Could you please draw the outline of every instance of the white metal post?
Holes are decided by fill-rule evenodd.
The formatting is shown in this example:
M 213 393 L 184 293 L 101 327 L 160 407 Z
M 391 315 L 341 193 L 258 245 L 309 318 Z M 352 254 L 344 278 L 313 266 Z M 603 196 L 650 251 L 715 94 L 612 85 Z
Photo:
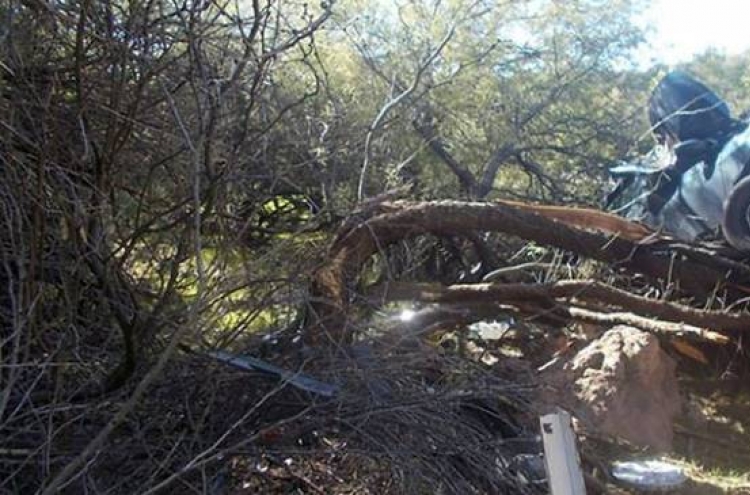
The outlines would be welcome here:
M 549 414 L 540 418 L 545 455 L 545 459 L 551 495 L 586 495 L 584 480 L 576 444 L 575 436 L 573 432 L 570 413 L 559 409 L 556 413 Z

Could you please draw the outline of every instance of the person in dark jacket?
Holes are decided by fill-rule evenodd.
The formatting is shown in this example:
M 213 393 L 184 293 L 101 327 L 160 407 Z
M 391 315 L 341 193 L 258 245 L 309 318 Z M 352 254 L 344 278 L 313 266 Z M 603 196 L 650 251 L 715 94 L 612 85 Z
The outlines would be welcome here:
M 710 89 L 701 82 L 682 71 L 672 71 L 662 78 L 652 92 L 649 102 L 649 117 L 653 132 L 659 141 L 666 144 L 670 141 L 674 144 L 691 140 L 699 140 L 714 139 L 731 131 L 735 124 L 727 104 Z
M 708 165 L 705 171 L 706 179 L 710 178 L 714 170 L 713 166 L 720 151 L 730 138 L 743 128 L 741 123 L 732 117 L 727 103 L 704 84 L 683 71 L 672 71 L 662 78 L 652 92 L 649 102 L 649 117 L 653 134 L 659 143 L 668 147 L 674 153 L 674 160 L 664 171 L 657 187 L 649 197 L 649 206 L 652 211 L 658 211 L 663 204 L 671 198 L 679 185 L 682 174 L 698 163 L 704 162 Z

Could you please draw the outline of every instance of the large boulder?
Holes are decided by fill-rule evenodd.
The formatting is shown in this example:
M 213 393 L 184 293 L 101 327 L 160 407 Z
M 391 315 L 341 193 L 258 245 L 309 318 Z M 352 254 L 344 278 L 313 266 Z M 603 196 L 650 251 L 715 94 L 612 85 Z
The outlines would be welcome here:
M 616 326 L 579 352 L 560 368 L 542 372 L 543 381 L 552 386 L 552 394 L 547 400 L 568 409 L 586 426 L 607 434 L 623 438 L 637 445 L 651 447 L 662 451 L 671 449 L 673 437 L 673 419 L 680 412 L 681 402 L 675 370 L 675 363 L 661 348 L 657 339 L 650 334 L 628 326 Z

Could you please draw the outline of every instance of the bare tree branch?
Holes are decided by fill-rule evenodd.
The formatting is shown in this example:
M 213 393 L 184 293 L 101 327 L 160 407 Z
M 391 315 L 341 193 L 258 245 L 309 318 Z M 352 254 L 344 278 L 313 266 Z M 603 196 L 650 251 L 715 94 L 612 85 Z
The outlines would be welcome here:
M 357 191 L 357 197 L 360 203 L 364 198 L 364 186 L 368 170 L 371 157 L 371 144 L 374 133 L 378 130 L 384 119 L 392 109 L 411 96 L 419 85 L 423 75 L 441 53 L 455 33 L 456 25 L 453 24 L 434 50 L 420 64 L 416 71 L 413 79 L 411 85 L 394 98 L 384 105 L 369 127 L 365 142 L 364 159 L 361 169 Z

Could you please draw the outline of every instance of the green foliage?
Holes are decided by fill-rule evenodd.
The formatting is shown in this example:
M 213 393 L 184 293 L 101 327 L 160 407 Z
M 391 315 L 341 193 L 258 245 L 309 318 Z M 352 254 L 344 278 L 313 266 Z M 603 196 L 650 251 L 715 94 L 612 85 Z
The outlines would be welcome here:
M 426 0 L 393 2 L 347 1 L 337 5 L 334 30 L 326 31 L 319 43 L 322 64 L 329 75 L 329 94 L 341 99 L 349 129 L 359 134 L 360 143 L 381 109 L 416 81 L 415 90 L 389 113 L 379 129 L 373 130 L 375 166 L 368 178 L 373 193 L 393 184 L 387 180 L 389 171 L 407 166 L 419 177 L 425 192 L 432 196 L 455 196 L 461 192 L 445 163 L 428 149 L 426 141 L 415 132 L 415 125 L 432 125 L 449 148 L 450 154 L 478 180 L 489 173 L 490 187 L 502 194 L 591 202 L 603 178 L 603 165 L 634 149 L 634 136 L 643 124 L 642 114 L 632 102 L 644 100 L 647 78 L 639 75 L 628 59 L 643 38 L 631 21 L 641 5 L 633 1 L 517 2 L 504 4 L 465 1 L 435 2 Z M 501 167 L 494 177 L 487 164 L 502 150 L 512 150 L 499 158 Z M 449 41 L 433 60 L 426 62 L 447 36 Z
M 644 4 L 634 0 L 603 0 L 494 2 L 489 0 L 340 0 L 331 7 L 300 2 L 220 2 L 201 6 L 163 2 L 66 2 L 45 13 L 28 4 L 2 10 L 15 36 L 8 37 L 0 83 L 7 120 L 3 144 L 23 174 L 8 178 L 25 212 L 40 204 L 44 215 L 26 215 L 21 223 L 37 258 L 56 252 L 74 253 L 71 259 L 90 260 L 92 251 L 115 273 L 149 289 L 136 298 L 147 322 L 149 310 L 178 312 L 202 299 L 212 300 L 248 279 L 301 284 L 320 258 L 331 231 L 356 205 L 360 181 L 366 197 L 409 183 L 416 197 L 507 197 L 556 202 L 596 203 L 607 185 L 605 165 L 651 145 L 644 119 L 647 95 L 662 68 L 642 72 L 629 61 L 643 37 L 632 21 Z M 750 107 L 747 55 L 732 57 L 707 52 L 688 65 L 740 109 Z M 259 284 L 240 293 L 247 305 L 277 306 L 265 300 L 276 286 Z M 78 282 L 88 287 L 104 275 L 77 269 Z M 289 299 L 290 308 L 305 294 L 298 289 Z

